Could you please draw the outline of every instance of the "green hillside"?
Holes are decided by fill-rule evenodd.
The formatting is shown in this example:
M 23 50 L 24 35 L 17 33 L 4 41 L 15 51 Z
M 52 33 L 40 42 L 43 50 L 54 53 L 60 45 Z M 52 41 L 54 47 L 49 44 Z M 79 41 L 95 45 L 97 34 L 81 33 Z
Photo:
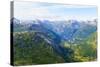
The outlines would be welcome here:
M 38 38 L 39 42 L 36 42 L 35 36 L 36 38 L 35 33 L 21 32 L 23 33 L 19 32 L 21 33 L 14 33 L 14 51 L 15 49 L 14 54 L 14 61 L 15 59 L 14 64 L 17 65 L 22 65 L 26 64 L 24 65 L 31 64 L 44 64 L 53 63 L 57 63 L 64 62 L 64 60 L 54 52 L 51 46 L 42 39 L 39 37 Z
M 14 65 L 21 65 L 36 64 L 43 64 L 58 63 L 62 63 L 66 62 L 64 58 L 63 60 L 63 58 L 57 54 L 56 53 L 50 45 L 51 44 L 48 44 L 45 40 L 40 37 L 36 36 L 36 33 L 32 32 L 15 32 L 13 33 L 14 41 Z M 68 55 L 70 56 L 66 58 L 66 60 L 69 60 L 69 62 L 78 62 L 83 61 L 81 62 L 88 61 L 92 61 L 96 60 L 97 56 L 97 34 L 96 32 L 92 34 L 83 41 L 77 44 L 69 44 L 66 42 L 64 43 L 64 47 L 67 49 L 68 48 L 72 49 L 74 52 L 75 53 L 71 54 L 73 56 Z
M 74 55 L 74 60 L 77 61 L 95 61 L 97 58 L 97 32 L 96 32 L 92 34 L 87 38 L 87 39 L 82 42 L 79 42 L 81 43 L 75 46 L 74 47 L 75 52 Z

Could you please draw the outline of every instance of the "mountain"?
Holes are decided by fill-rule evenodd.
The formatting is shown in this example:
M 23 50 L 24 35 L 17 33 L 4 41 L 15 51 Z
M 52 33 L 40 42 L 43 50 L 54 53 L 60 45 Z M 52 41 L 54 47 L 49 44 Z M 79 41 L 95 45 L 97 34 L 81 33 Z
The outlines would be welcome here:
M 15 59 L 17 58 L 18 61 L 18 55 L 20 55 L 20 57 L 31 59 L 32 59 L 32 61 L 27 60 L 35 64 L 35 62 L 38 63 L 49 63 L 48 59 L 51 60 L 48 58 L 54 58 L 56 57 L 55 61 L 53 60 L 52 59 L 50 63 L 54 62 L 55 63 L 60 61 L 58 60 L 63 60 L 60 62 L 64 62 L 81 61 L 85 61 L 87 59 L 88 62 L 90 58 L 89 58 L 94 52 L 96 56 L 96 50 L 96 49 L 90 47 L 96 45 L 93 40 L 95 39 L 96 40 L 95 36 L 97 35 L 93 33 L 96 33 L 97 29 L 97 21 L 82 21 L 72 20 L 64 21 L 66 20 L 57 21 L 43 20 L 35 19 L 37 20 L 19 20 L 15 18 L 10 22 L 13 24 L 14 32 L 14 43 L 15 49 L 19 49 L 16 51 L 15 50 L 15 54 L 17 54 Z M 49 57 L 45 60 L 44 58 L 47 56 L 47 53 L 48 53 Z M 84 50 L 86 49 L 86 50 L 90 50 L 90 54 Z M 89 56 L 88 59 L 85 57 L 83 57 L 88 55 Z M 92 40 L 94 44 L 91 44 Z M 67 45 L 71 47 L 66 47 Z M 82 51 L 83 52 L 78 52 L 78 51 Z M 22 62 L 22 60 L 18 62 Z M 47 51 L 47 52 L 46 54 L 45 51 Z M 94 49 L 94 51 L 91 50 Z M 94 59 L 95 57 L 95 56 L 93 57 Z M 36 60 L 33 60 L 34 58 Z M 40 59 L 42 58 L 43 58 L 44 59 Z M 53 54 L 52 52 L 53 50 Z M 29 52 L 29 56 L 28 54 Z M 77 55 L 78 53 L 78 57 Z M 75 54 L 75 58 L 74 56 Z M 38 57 L 42 57 L 40 58 Z M 25 62 L 27 62 L 26 60 Z M 40 52 L 42 53 L 39 53 Z M 36 61 L 37 60 L 39 61 Z M 16 63 L 17 65 L 17 62 Z
M 83 41 L 79 43 L 78 42 L 74 49 L 75 53 L 74 54 L 74 60 L 77 61 L 83 61 L 81 62 L 86 61 L 93 61 L 97 60 L 97 32 L 95 32 L 93 33 Z
M 14 18 L 12 18 L 11 21 L 11 23 L 13 27 L 13 31 L 15 32 L 28 31 L 28 29 L 31 25 L 33 23 L 28 23 L 28 20 L 27 23 L 18 19 Z M 31 22 L 32 22 L 32 21 L 31 20 Z
M 23 65 L 32 64 L 47 64 L 56 63 L 60 63 L 65 62 L 63 58 L 54 52 L 52 46 L 45 40 L 44 39 L 44 38 L 39 37 L 41 36 L 36 35 L 36 33 L 32 32 L 17 32 L 19 33 L 15 32 L 13 36 L 14 38 L 14 43 L 13 41 L 14 49 L 14 54 L 13 52 L 14 56 L 14 65 L 21 65 L 25 64 Z
M 25 20 L 21 21 L 15 18 L 13 18 L 14 31 L 18 32 L 19 31 L 28 31 L 41 32 L 44 37 L 45 34 L 45 38 L 51 37 L 55 37 L 56 39 L 59 38 L 62 40 L 66 41 L 70 43 L 76 43 L 81 41 L 88 37 L 88 36 L 97 30 L 97 26 L 96 28 L 97 23 L 96 19 L 92 21 L 80 21 L 74 20 L 62 21 L 64 20 L 59 21 L 55 21 L 45 20 L 45 19 L 41 21 L 41 20 L 38 19 L 34 20 Z M 51 43 L 50 42 L 49 40 L 51 39 L 52 40 L 54 39 L 50 38 L 49 39 L 47 42 Z

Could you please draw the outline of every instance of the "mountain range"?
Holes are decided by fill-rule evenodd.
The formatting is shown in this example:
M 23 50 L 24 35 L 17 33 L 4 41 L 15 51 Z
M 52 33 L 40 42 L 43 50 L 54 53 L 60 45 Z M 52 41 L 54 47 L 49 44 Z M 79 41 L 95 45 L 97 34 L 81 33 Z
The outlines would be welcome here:
M 42 20 L 37 19 L 35 20 L 26 20 L 28 21 L 22 20 L 24 21 L 20 20 L 19 20 L 15 18 L 13 18 L 12 20 L 11 18 L 11 22 L 13 25 L 13 32 L 33 32 L 37 35 L 34 36 L 40 37 L 46 41 L 46 42 L 50 44 L 56 53 L 58 54 L 65 59 L 67 56 L 68 51 L 69 53 L 69 49 L 65 49 L 63 46 L 63 42 L 68 42 L 70 44 L 79 44 L 79 43 L 84 41 L 86 39 L 92 34 L 97 31 L 97 21 L 95 19 L 92 21 L 84 21 L 70 20 L 66 21 L 62 20 L 60 21 L 56 21 L 44 20 L 46 19 Z M 35 38 L 37 39 L 39 38 Z M 40 40 L 36 40 L 38 41 Z

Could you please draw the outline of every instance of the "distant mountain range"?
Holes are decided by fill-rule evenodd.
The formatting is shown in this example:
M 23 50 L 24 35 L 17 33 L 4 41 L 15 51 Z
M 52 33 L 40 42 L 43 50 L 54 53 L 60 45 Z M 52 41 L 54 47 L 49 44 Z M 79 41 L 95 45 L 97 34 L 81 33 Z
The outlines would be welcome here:
M 25 31 L 38 31 L 39 33 L 39 31 L 43 32 L 44 31 L 45 33 L 46 30 L 50 30 L 54 32 L 58 35 L 63 39 L 66 40 L 71 40 L 69 39 L 76 40 L 81 40 L 89 36 L 89 35 L 97 30 L 97 20 L 95 19 L 91 21 L 92 20 L 86 21 L 79 21 L 75 20 L 61 21 L 56 21 L 42 20 L 42 21 L 38 19 L 34 20 L 28 20 L 24 21 L 26 20 L 21 21 L 15 18 L 11 18 L 13 19 L 11 20 L 13 24 L 14 32 Z
M 65 21 L 56 21 L 42 20 L 42 21 L 38 19 L 34 20 L 24 20 L 22 21 L 15 18 L 12 18 L 11 22 L 13 23 L 14 32 L 25 31 L 39 31 L 37 32 L 41 31 L 41 32 L 45 30 L 51 30 L 60 36 L 62 39 L 67 40 L 73 39 L 74 41 L 75 39 L 78 40 L 79 39 L 80 40 L 85 38 L 89 36 L 89 35 L 97 30 L 97 20 L 95 19 L 91 21 L 92 20 L 84 21 L 71 20 Z

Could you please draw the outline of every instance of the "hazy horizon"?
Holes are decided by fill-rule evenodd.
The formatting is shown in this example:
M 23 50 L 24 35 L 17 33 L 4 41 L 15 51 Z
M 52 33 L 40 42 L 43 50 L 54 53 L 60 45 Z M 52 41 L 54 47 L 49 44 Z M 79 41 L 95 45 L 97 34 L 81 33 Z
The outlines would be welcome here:
M 14 17 L 19 19 L 26 20 L 30 20 L 39 19 L 44 20 L 42 19 L 51 20 L 66 20 L 70 19 L 83 20 L 89 20 L 97 18 L 97 10 L 96 6 L 84 6 L 78 5 L 80 6 L 76 5 L 67 5 L 63 4 L 65 5 L 61 4 L 46 3 L 39 3 L 29 2 L 25 2 L 15 1 L 14 4 Z

